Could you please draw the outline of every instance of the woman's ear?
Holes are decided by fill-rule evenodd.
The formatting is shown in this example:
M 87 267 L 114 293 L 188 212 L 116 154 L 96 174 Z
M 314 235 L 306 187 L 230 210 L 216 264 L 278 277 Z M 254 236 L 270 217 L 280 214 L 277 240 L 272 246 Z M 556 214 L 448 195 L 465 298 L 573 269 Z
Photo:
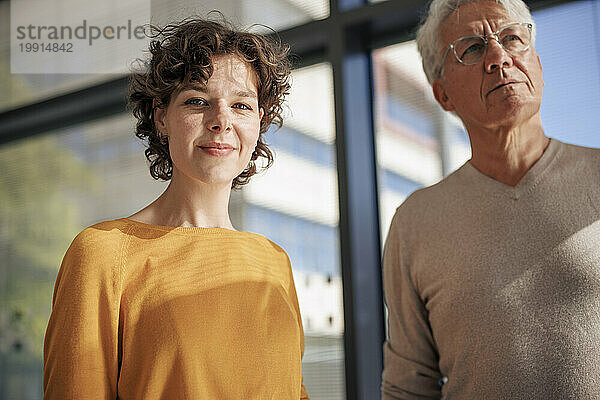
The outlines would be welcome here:
M 158 102 L 155 98 L 153 101 L 153 115 L 155 127 L 161 137 L 167 137 L 168 135 L 165 122 L 166 108 L 158 103 Z
M 263 120 L 262 119 L 264 116 L 264 109 L 261 107 L 260 106 L 259 113 L 259 120 Z

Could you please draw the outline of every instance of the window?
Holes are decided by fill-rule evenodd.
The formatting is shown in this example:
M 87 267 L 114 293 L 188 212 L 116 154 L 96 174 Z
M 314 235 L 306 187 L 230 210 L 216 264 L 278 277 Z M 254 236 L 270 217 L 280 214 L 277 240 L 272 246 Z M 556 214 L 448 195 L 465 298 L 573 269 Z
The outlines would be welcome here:
M 382 235 L 384 239 L 396 207 L 414 190 L 435 183 L 467 161 L 471 155 L 468 137 L 460 120 L 453 115 L 442 110 L 435 100 L 421 67 L 421 60 L 413 40 L 376 50 L 373 54 L 375 97 L 375 116 L 380 198 L 380 216 Z M 600 137 L 597 132 L 600 119 L 596 110 L 600 110 L 600 59 L 599 33 L 595 27 L 600 21 L 600 8 L 595 1 L 579 1 L 532 12 L 537 28 L 536 49 L 541 58 L 545 84 L 541 112 L 546 135 L 569 143 L 600 148 Z M 563 29 L 569 26 L 568 35 Z
M 359 237 L 365 214 L 358 207 L 350 210 L 343 195 L 338 200 L 338 187 L 346 189 L 350 168 L 336 162 L 346 156 L 346 165 L 355 161 L 340 145 L 349 128 L 337 123 L 362 110 L 334 110 L 333 104 L 357 86 L 372 86 L 381 239 L 383 243 L 395 208 L 415 189 L 437 182 L 470 158 L 469 141 L 460 121 L 437 106 L 426 83 L 412 37 L 426 0 L 315 1 L 285 0 L 209 0 L 193 4 L 188 0 L 152 1 L 153 22 L 157 23 L 218 9 L 239 27 L 259 23 L 273 27 L 291 44 L 295 62 L 304 68 L 295 69 L 289 115 L 282 130 L 265 135 L 277 155 L 273 168 L 253 178 L 251 184 L 232 195 L 230 213 L 237 228 L 262 233 L 282 246 L 290 256 L 304 322 L 306 346 L 302 372 L 312 399 L 378 398 L 379 381 L 359 368 L 361 353 L 351 349 L 357 322 L 344 315 L 342 295 L 353 301 L 365 293 L 379 301 L 382 293 L 366 289 L 365 281 L 377 282 L 378 257 L 368 258 L 367 274 L 342 281 L 349 267 L 342 262 L 350 251 L 347 236 Z M 29 131 L 17 132 L 21 139 L 11 141 L 15 120 L 33 120 L 53 114 L 41 104 L 27 116 L 17 116 L 10 109 L 49 98 L 61 113 L 61 98 L 104 81 L 117 81 L 123 74 L 14 74 L 10 72 L 10 1 L 0 1 L 0 91 L 0 168 L 0 302 L 0 397 L 21 400 L 42 398 L 41 354 L 54 283 L 60 260 L 77 231 L 96 222 L 133 213 L 158 196 L 166 185 L 149 177 L 141 145 L 133 135 L 133 119 L 120 113 L 81 123 L 81 115 L 74 111 L 67 120 L 57 121 L 68 128 L 51 131 L 42 123 L 36 136 L 27 137 Z M 600 2 L 593 0 L 565 1 L 556 6 L 540 9 L 547 1 L 529 0 L 538 26 L 536 49 L 540 55 L 546 83 L 541 113 L 546 134 L 571 143 L 599 147 L 600 103 Z M 343 64 L 348 57 L 366 56 L 372 48 L 373 82 L 366 82 L 368 74 L 360 75 L 357 81 L 337 79 L 357 65 Z M 368 181 L 360 188 L 375 193 Z M 378 365 L 365 365 L 377 375 Z M 263 26 L 253 26 L 257 31 L 268 32 Z M 374 154 L 367 148 L 360 156 Z M 352 310 L 352 301 L 344 305 Z
M 292 91 L 289 97 L 289 113 L 281 130 L 267 134 L 265 138 L 275 152 L 275 163 L 270 169 L 255 177 L 242 192 L 244 208 L 244 229 L 263 234 L 283 247 L 290 257 L 306 336 L 306 345 L 303 363 L 304 383 L 312 399 L 345 399 L 344 382 L 343 315 L 341 273 L 339 253 L 338 222 L 337 179 L 335 168 L 335 137 L 333 107 L 333 87 L 331 67 L 327 64 L 318 64 L 294 71 Z

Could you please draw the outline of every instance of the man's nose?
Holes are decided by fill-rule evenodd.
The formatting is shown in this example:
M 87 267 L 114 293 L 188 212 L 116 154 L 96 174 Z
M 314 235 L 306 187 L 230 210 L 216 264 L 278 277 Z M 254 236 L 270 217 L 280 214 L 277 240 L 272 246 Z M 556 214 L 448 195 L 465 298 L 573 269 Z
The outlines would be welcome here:
M 485 68 L 486 72 L 490 73 L 500 68 L 510 68 L 513 64 L 513 60 L 512 56 L 500 43 L 496 37 L 489 37 L 488 40 L 486 53 L 485 58 Z

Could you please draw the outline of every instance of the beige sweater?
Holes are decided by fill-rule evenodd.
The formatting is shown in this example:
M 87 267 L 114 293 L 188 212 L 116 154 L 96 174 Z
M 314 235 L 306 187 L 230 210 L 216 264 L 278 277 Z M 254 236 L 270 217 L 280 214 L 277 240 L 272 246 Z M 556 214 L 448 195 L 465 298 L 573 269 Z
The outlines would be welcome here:
M 388 338 L 384 346 L 383 399 L 600 399 L 600 150 L 583 148 L 552 140 L 542 157 L 515 187 L 507 186 L 481 173 L 468 163 L 436 185 L 415 192 L 398 209 L 392 223 L 384 251 L 384 285 L 386 302 L 389 309 Z

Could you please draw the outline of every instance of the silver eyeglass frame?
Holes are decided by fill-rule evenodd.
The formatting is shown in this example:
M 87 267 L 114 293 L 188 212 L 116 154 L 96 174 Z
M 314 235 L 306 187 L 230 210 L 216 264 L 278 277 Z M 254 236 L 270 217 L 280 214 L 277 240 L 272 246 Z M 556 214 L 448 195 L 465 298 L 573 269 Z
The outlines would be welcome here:
M 503 50 L 513 55 L 516 52 L 506 49 L 499 39 L 498 34 L 508 27 L 518 25 L 522 25 L 527 27 L 530 33 L 530 37 L 532 34 L 533 24 L 526 22 L 516 22 L 503 26 L 495 32 L 484 35 L 470 35 L 461 37 L 453 41 L 446 49 L 439 68 L 438 77 L 443 77 L 445 62 L 451 48 L 456 59 L 460 64 L 467 65 L 476 65 L 480 60 L 472 64 L 467 64 L 462 61 L 456 53 L 455 44 L 457 41 L 469 38 L 481 38 L 485 44 L 484 56 L 487 51 L 489 45 L 488 41 L 489 38 L 493 38 L 499 43 Z M 531 45 L 531 37 L 529 42 L 525 48 L 516 53 L 521 53 L 527 51 Z

